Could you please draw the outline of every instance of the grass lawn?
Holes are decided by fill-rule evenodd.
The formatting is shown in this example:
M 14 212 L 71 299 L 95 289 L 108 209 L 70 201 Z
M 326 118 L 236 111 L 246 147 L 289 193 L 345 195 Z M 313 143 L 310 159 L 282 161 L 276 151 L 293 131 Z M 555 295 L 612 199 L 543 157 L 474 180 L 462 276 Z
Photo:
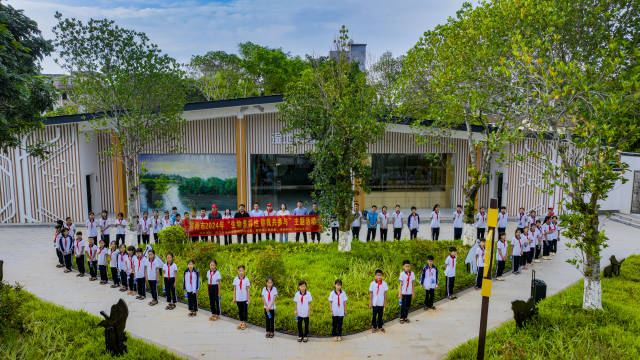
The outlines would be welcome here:
M 0 286 L 0 359 L 58 359 L 62 360 L 75 359 L 82 360 L 113 359 L 105 350 L 104 329 L 96 325 L 103 319 L 82 311 L 74 311 L 42 301 L 33 295 L 22 289 L 6 285 Z M 128 336 L 128 353 L 117 359 L 181 359 L 167 351 L 138 339 Z
M 603 312 L 582 310 L 583 281 L 578 282 L 565 290 L 540 302 L 538 317 L 524 329 L 517 330 L 514 321 L 508 322 L 487 334 L 485 357 L 491 359 L 640 359 L 640 255 L 634 255 L 627 258 L 621 269 L 621 277 L 602 279 Z M 476 357 L 477 338 L 455 348 L 448 355 L 448 359 L 470 359 Z
M 310 333 L 314 335 L 331 335 L 331 324 L 328 297 L 333 288 L 335 279 L 343 280 L 343 290 L 348 294 L 347 313 L 342 331 L 349 333 L 370 329 L 371 314 L 368 307 L 369 299 L 368 289 L 377 268 L 382 269 L 385 274 L 384 279 L 390 286 L 385 319 L 393 319 L 399 315 L 398 290 L 398 278 L 404 258 L 410 260 L 417 279 L 428 255 L 434 255 L 442 285 L 436 290 L 436 298 L 445 297 L 444 262 L 450 246 L 456 246 L 458 250 L 456 289 L 472 286 L 476 276 L 466 272 L 464 259 L 469 248 L 462 246 L 460 241 L 430 241 L 414 240 L 397 242 L 352 243 L 352 252 L 342 253 L 337 250 L 337 244 L 312 245 L 293 243 L 262 242 L 257 244 L 220 246 L 212 243 L 190 243 L 178 252 L 174 246 L 160 244 L 153 247 L 163 259 L 168 251 L 173 252 L 179 267 L 177 288 L 179 297 L 185 298 L 182 289 L 182 275 L 188 260 L 192 259 L 201 273 L 203 283 L 198 294 L 199 305 L 209 307 L 205 273 L 208 269 L 210 260 L 216 258 L 222 278 L 222 297 L 221 304 L 223 315 L 238 318 L 236 305 L 232 302 L 232 281 L 237 275 L 237 265 L 246 265 L 247 275 L 251 282 L 251 295 L 252 303 L 249 307 L 249 322 L 264 326 L 264 315 L 260 294 L 267 277 L 273 277 L 279 294 L 276 304 L 275 330 L 295 333 L 297 328 L 294 316 L 293 298 L 300 280 L 305 280 L 314 300 L 311 305 Z M 424 300 L 424 291 L 416 285 L 416 297 L 412 303 L 413 308 L 421 306 Z

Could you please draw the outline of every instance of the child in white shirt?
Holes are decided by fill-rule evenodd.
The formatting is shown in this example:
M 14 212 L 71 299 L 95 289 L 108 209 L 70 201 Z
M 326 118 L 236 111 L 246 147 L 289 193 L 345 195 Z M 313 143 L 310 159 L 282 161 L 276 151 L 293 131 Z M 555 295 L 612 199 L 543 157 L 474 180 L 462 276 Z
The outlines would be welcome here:
M 557 224 L 557 216 L 553 216 L 551 222 L 551 241 L 550 254 L 555 257 L 557 250 L 557 245 L 559 237 L 559 232 Z
M 215 259 L 210 261 L 210 269 L 207 271 L 206 278 L 207 276 L 208 292 L 211 312 L 212 314 L 209 320 L 214 321 L 218 320 L 221 314 L 220 303 L 220 299 L 221 295 L 220 288 L 221 275 L 217 268 L 217 262 Z
M 120 286 L 120 278 L 118 265 L 119 253 L 120 253 L 117 247 L 116 241 L 111 241 L 109 245 L 109 249 L 108 253 L 109 259 L 109 265 L 113 282 L 113 285 L 111 285 L 111 288 L 116 288 Z
M 197 293 L 200 287 L 199 272 L 194 268 L 195 264 L 193 260 L 190 260 L 184 273 L 183 290 L 187 293 L 189 313 L 188 316 L 192 317 L 196 315 L 198 310 L 197 299 Z
M 481 289 L 482 285 L 483 274 L 485 258 L 485 239 L 480 239 L 478 248 L 476 250 L 475 257 L 477 269 L 477 273 L 475 285 L 475 289 Z
M 136 281 L 136 286 L 138 294 L 139 295 L 135 298 L 139 300 L 144 300 L 146 297 L 146 277 L 145 264 L 146 260 L 143 255 L 143 250 L 139 247 L 136 251 L 136 255 L 133 259 L 132 263 L 134 276 Z
M 513 273 L 516 274 L 520 274 L 521 257 L 522 253 L 524 239 L 522 239 L 520 229 L 516 229 L 515 236 L 511 242 L 512 247 L 512 251 Z
M 464 217 L 462 205 L 457 205 L 456 208 L 456 212 L 454 212 L 453 217 L 454 236 L 454 240 L 460 240 L 462 236 L 463 226 L 463 215 Z
M 149 250 L 145 259 L 145 263 L 146 279 L 149 285 L 150 290 L 152 297 L 152 301 L 148 303 L 151 306 L 158 304 L 157 283 L 159 270 L 163 268 L 164 263 L 156 255 L 153 249 Z
M 506 233 L 499 234 L 499 239 L 496 245 L 496 258 L 497 264 L 496 279 L 499 281 L 504 281 L 503 274 L 506 262 L 506 258 L 508 257 L 508 245 L 506 242 Z
M 485 212 L 485 208 L 484 207 L 480 207 L 479 213 L 476 214 L 475 219 L 476 226 L 477 230 L 477 239 L 484 239 L 487 222 L 487 216 Z
M 93 237 L 95 242 L 96 238 L 97 240 L 98 232 L 98 224 L 95 220 L 95 216 L 93 212 L 89 212 L 89 218 L 86 223 L 87 231 L 87 237 Z
M 142 218 L 138 222 L 138 229 L 140 233 L 143 245 L 144 244 L 149 244 L 150 240 L 151 225 L 151 221 L 148 217 L 148 213 L 149 212 L 145 211 Z
M 273 280 L 271 277 L 267 277 L 265 286 L 262 290 L 262 300 L 264 308 L 265 314 L 265 318 L 266 338 L 274 338 L 275 318 L 275 307 L 276 309 L 275 301 L 278 294 L 277 289 L 273 285 Z
M 520 207 L 518 216 L 517 217 L 517 228 L 521 230 L 521 233 L 526 225 L 527 227 L 527 220 L 528 218 L 525 213 L 525 209 L 522 207 Z
M 527 268 L 528 259 L 530 251 L 530 241 L 529 226 L 528 226 L 526 227 L 525 227 L 524 231 L 521 235 L 522 241 L 522 248 L 521 252 L 520 265 L 522 270 L 526 270 Z
M 437 241 L 439 239 L 440 227 L 439 209 L 440 210 L 439 204 L 436 204 L 433 208 L 430 219 L 431 223 L 431 233 L 432 239 L 433 241 Z
M 234 292 L 233 297 L 233 302 L 237 305 L 239 314 L 239 318 L 241 322 L 237 329 L 243 330 L 246 329 L 246 322 L 248 319 L 248 306 L 250 303 L 250 295 L 249 291 L 250 283 L 249 279 L 245 277 L 245 268 L 243 264 L 238 267 L 238 275 L 233 281 Z
M 506 233 L 507 224 L 508 220 L 508 215 L 506 211 L 506 206 L 501 206 L 499 214 L 498 212 L 497 227 L 498 235 L 502 233 Z
M 99 271 L 100 277 L 100 285 L 104 285 L 108 283 L 107 268 L 107 263 L 106 259 L 108 253 L 105 247 L 105 242 L 102 240 L 100 240 L 97 252 L 97 263 Z
M 173 254 L 169 252 L 166 256 L 166 262 L 163 266 L 163 275 L 164 273 L 163 283 L 165 290 L 168 304 L 165 308 L 165 310 L 171 310 L 175 309 L 177 300 L 175 287 L 176 277 L 178 269 L 177 265 L 173 261 Z
M 153 210 L 153 217 L 151 220 L 151 226 L 155 243 L 159 243 L 158 238 L 158 232 L 163 229 L 163 224 L 162 220 L 159 216 L 158 210 Z
M 93 281 L 97 280 L 97 253 L 98 249 L 94 242 L 94 238 L 88 238 L 89 243 L 85 250 L 85 254 L 87 258 L 87 262 L 89 267 L 90 279 L 88 280 Z
M 341 341 L 343 320 L 344 316 L 346 316 L 346 305 L 347 297 L 346 293 L 342 289 L 342 281 L 338 278 L 334 283 L 334 290 L 330 294 L 328 300 L 330 303 L 330 308 L 332 319 L 332 336 L 335 336 L 335 341 Z
M 431 254 L 427 258 L 427 265 L 423 268 L 420 279 L 421 284 L 425 290 L 425 300 L 424 304 L 425 310 L 432 309 L 436 310 L 433 305 L 435 294 L 435 290 L 438 286 L 439 282 L 438 277 L 438 270 L 434 264 L 434 258 Z
M 450 255 L 446 258 L 445 263 L 445 269 L 444 273 L 446 278 L 447 291 L 447 295 L 450 300 L 456 299 L 457 297 L 453 295 L 455 276 L 456 258 L 457 250 L 454 246 L 449 248 Z
M 60 252 L 63 257 L 63 261 L 65 266 L 64 272 L 67 273 L 72 271 L 72 256 L 74 249 L 74 240 L 69 234 L 69 230 L 66 228 L 62 228 L 60 234 L 57 238 L 58 244 L 58 248 Z
M 73 246 L 73 252 L 75 256 L 76 262 L 77 267 L 79 272 L 78 277 L 85 277 L 85 256 L 84 256 L 86 244 L 83 239 L 82 232 L 78 231 L 74 239 Z
M 417 208 L 413 205 L 411 208 L 411 213 L 408 218 L 407 224 L 410 231 L 410 239 L 417 239 L 417 235 L 419 227 L 420 222 L 420 218 L 418 214 L 416 212 Z
M 409 323 L 410 321 L 408 318 L 408 313 L 411 306 L 411 301 L 415 296 L 414 283 L 416 279 L 415 274 L 411 270 L 410 260 L 403 260 L 403 270 L 399 276 L 399 287 L 400 289 L 398 298 L 399 298 L 401 307 L 400 316 L 400 323 Z
M 105 209 L 101 213 L 101 218 L 99 222 L 98 226 L 100 230 L 100 238 L 106 242 L 104 243 L 108 243 L 110 240 L 110 234 L 111 222 L 109 218 L 108 217 L 108 213 Z M 98 244 L 98 241 L 94 242 Z
M 370 300 L 369 304 L 369 308 L 372 309 L 372 332 L 374 333 L 377 331 L 384 333 L 385 331 L 383 327 L 383 313 L 386 308 L 386 294 L 389 288 L 386 282 L 382 280 L 383 276 L 382 270 L 378 269 L 375 272 L 375 279 L 371 283 L 369 289 Z
M 296 306 L 295 315 L 297 320 L 298 328 L 298 336 L 297 341 L 306 343 L 308 340 L 309 327 L 310 305 L 312 301 L 311 293 L 307 291 L 307 285 L 305 281 L 300 281 L 298 287 L 299 291 L 295 295 L 293 300 Z M 303 327 L 303 322 L 304 324 L 304 330 Z
M 129 226 L 127 222 L 124 218 L 124 214 L 120 211 L 117 216 L 117 220 L 115 221 L 116 233 L 116 245 L 118 248 L 121 244 L 125 244 L 126 227 Z

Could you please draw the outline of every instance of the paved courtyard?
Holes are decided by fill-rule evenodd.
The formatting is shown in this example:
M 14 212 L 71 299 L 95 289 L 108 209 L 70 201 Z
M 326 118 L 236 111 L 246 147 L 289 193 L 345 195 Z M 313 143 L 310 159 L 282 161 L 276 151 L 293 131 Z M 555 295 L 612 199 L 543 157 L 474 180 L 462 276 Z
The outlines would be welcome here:
M 441 359 L 452 347 L 477 336 L 481 298 L 479 291 L 468 290 L 460 294 L 458 300 L 438 302 L 436 311 L 417 311 L 411 314 L 412 324 L 400 325 L 396 320 L 387 324 L 385 335 L 363 332 L 345 337 L 343 343 L 335 343 L 328 339 L 312 339 L 306 344 L 297 343 L 295 337 L 277 333 L 275 339 L 265 339 L 263 327 L 251 326 L 244 333 L 236 330 L 237 321 L 223 317 L 219 322 L 209 322 L 206 310 L 195 318 L 187 318 L 186 306 L 180 304 L 177 310 L 170 312 L 164 310 L 164 301 L 154 308 L 105 286 L 66 274 L 55 268 L 56 259 L 52 245 L 50 228 L 41 226 L 0 226 L 0 259 L 4 260 L 4 280 L 11 283 L 18 282 L 41 299 L 73 309 L 98 315 L 101 310 L 107 311 L 122 296 L 131 310 L 126 328 L 132 335 L 165 348 L 181 356 L 197 359 L 211 359 L 223 357 L 229 359 L 390 359 L 410 358 Z M 530 291 L 530 270 L 519 276 L 509 276 L 506 281 L 494 283 L 490 306 L 488 328 L 494 328 L 513 317 L 509 303 L 515 299 L 527 299 Z M 580 279 L 581 275 L 573 266 L 565 262 L 573 253 L 562 245 L 554 259 L 535 266 L 538 277 L 548 284 L 547 294 L 552 295 Z M 640 251 L 640 229 L 603 219 L 603 224 L 610 238 L 609 247 L 603 251 L 603 260 L 613 254 L 621 258 Z M 442 239 L 450 238 L 451 224 L 443 224 Z

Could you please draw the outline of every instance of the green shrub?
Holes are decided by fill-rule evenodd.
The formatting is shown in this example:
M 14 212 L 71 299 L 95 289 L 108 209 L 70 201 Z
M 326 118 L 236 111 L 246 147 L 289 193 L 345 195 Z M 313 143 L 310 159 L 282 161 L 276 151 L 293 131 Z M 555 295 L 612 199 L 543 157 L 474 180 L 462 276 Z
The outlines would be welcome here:
M 281 298 L 286 296 L 293 297 L 296 291 L 289 287 L 283 286 L 289 279 L 288 272 L 282 257 L 282 254 L 278 247 L 273 246 L 269 246 L 259 253 L 256 257 L 256 269 L 254 273 L 254 286 L 261 289 L 266 283 L 266 279 L 269 277 L 273 278 L 275 284 L 282 284 L 278 291 Z
M 158 234 L 161 241 L 164 244 L 169 248 L 174 249 L 173 251 L 181 251 L 184 245 L 188 240 L 183 228 L 180 226 L 175 225 L 159 231 Z
M 18 285 L 12 286 L 5 283 L 0 283 L 0 334 L 13 330 L 23 331 L 25 312 L 22 306 L 22 296 L 24 292 L 21 286 Z
M 622 267 L 620 277 L 602 279 L 602 295 L 604 311 L 582 310 L 583 280 L 557 294 L 541 301 L 538 306 L 539 314 L 523 329 L 517 329 L 514 321 L 507 322 L 496 329 L 487 333 L 485 352 L 485 358 L 492 359 L 640 359 L 640 311 L 638 307 L 640 296 L 640 255 L 634 255 L 627 258 Z M 448 355 L 448 359 L 468 359 L 476 357 L 478 339 L 473 339 L 451 350 Z

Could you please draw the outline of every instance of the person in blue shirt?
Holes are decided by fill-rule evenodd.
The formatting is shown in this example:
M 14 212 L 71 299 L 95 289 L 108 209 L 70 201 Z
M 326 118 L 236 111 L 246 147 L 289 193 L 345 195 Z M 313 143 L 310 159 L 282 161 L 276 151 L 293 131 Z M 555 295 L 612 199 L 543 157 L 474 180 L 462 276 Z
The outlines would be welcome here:
M 297 203 L 297 207 L 292 211 L 292 215 L 307 215 L 309 214 L 306 208 L 303 207 L 303 203 L 300 199 Z M 305 243 L 307 243 L 307 234 L 306 232 L 302 232 L 303 238 Z M 296 234 L 296 242 L 299 242 L 300 234 L 302 233 L 298 232 Z
M 371 212 L 367 213 L 367 230 L 368 228 L 366 241 L 369 242 L 371 238 L 371 240 L 375 241 L 376 234 L 378 222 L 378 218 L 377 207 L 376 205 L 372 205 Z

